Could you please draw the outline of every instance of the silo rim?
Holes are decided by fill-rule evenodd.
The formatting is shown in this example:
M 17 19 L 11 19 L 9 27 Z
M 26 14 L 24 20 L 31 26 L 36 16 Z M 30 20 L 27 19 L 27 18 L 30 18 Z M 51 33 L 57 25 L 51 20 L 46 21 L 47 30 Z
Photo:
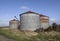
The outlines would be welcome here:
M 39 15 L 41 15 L 35 12 L 29 11 L 26 12 L 25 12 L 21 14 L 20 15 L 20 16 L 24 14 L 30 14 L 30 13 Z
M 18 21 L 15 19 L 11 19 L 13 20 L 9 20 L 12 21 Z
M 49 18 L 48 16 L 41 14 L 31 11 L 26 11 L 28 12 L 25 12 L 19 15 L 20 16 L 24 14 L 30 14 L 30 13 L 39 15 L 44 17 L 48 17 Z
M 39 15 L 43 17 L 47 17 L 50 18 L 48 16 L 41 14 Z

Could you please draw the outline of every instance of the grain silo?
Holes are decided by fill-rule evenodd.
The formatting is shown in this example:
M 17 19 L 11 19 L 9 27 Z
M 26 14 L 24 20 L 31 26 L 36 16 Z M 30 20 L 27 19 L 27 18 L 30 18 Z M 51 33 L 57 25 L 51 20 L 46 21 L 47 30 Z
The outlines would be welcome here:
M 49 26 L 49 17 L 41 14 L 40 15 L 41 26 L 43 29 L 47 29 Z
M 20 29 L 23 30 L 33 31 L 39 28 L 40 28 L 40 18 L 39 14 L 34 12 L 29 11 L 21 14 L 20 15 Z
M 19 20 L 14 19 L 10 21 L 9 22 L 10 29 L 17 29 L 19 24 L 18 21 Z

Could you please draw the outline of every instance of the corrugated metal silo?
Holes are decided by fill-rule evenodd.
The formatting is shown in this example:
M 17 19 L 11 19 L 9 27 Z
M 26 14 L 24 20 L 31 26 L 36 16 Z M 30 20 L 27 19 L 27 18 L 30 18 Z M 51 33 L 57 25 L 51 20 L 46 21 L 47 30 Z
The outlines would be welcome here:
M 40 18 L 39 14 L 38 14 L 34 12 L 29 11 L 21 14 L 20 15 L 20 29 L 22 30 L 26 30 L 33 31 L 39 28 L 40 28 Z
M 17 29 L 19 24 L 18 21 L 19 20 L 14 19 L 10 21 L 9 22 L 10 29 Z
M 49 26 L 49 17 L 44 15 L 40 15 L 41 26 L 43 29 L 47 29 Z

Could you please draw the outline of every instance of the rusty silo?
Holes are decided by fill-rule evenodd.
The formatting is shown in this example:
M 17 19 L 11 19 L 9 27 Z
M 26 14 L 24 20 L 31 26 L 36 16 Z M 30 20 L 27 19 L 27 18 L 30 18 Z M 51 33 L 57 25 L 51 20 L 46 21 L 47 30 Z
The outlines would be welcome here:
M 29 11 L 21 14 L 20 15 L 20 29 L 23 30 L 33 31 L 39 28 L 40 28 L 40 18 L 39 14 L 34 12 Z
M 40 15 L 41 26 L 43 29 L 47 29 L 49 26 L 49 17 L 41 14 Z
M 9 22 L 10 29 L 17 29 L 19 24 L 17 20 L 15 19 L 14 19 L 10 21 Z

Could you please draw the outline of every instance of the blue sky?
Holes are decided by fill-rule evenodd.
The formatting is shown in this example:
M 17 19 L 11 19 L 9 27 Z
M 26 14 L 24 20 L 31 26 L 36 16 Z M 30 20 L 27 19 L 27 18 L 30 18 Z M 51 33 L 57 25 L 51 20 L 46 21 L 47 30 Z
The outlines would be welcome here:
M 60 0 L 0 0 L 0 26 L 1 26 L 5 25 L 3 26 L 8 25 L 9 21 L 13 19 L 14 19 L 14 15 L 15 17 L 16 15 L 19 20 L 19 14 L 24 13 L 22 12 L 30 11 L 37 12 L 37 13 L 46 15 L 50 17 L 50 21 L 53 22 L 55 22 L 59 24 L 60 22 L 59 23 L 60 19 L 59 16 L 60 18 Z

